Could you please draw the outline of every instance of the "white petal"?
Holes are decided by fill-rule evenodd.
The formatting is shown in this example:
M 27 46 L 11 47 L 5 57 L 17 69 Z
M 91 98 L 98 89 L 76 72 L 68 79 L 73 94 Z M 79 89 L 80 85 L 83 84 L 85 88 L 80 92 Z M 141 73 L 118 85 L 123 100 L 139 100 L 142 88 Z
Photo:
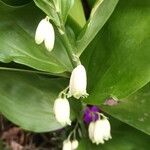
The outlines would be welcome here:
M 72 147 L 70 146 L 72 146 L 70 141 L 69 140 L 65 140 L 63 143 L 63 147 L 62 150 L 72 150 Z
M 104 131 L 103 134 L 104 139 L 107 140 L 111 139 L 112 138 L 111 135 L 111 127 L 109 121 L 105 118 L 101 120 L 103 125 L 103 127 L 102 127 Z
M 78 148 L 79 142 L 77 140 L 73 140 L 71 144 L 72 146 L 72 150 L 76 150 Z
M 103 134 L 104 136 L 103 123 L 101 120 L 97 120 L 95 123 L 94 137 L 96 144 L 100 144 L 99 143 L 103 144 L 104 143 Z
M 83 96 L 86 96 L 87 95 L 86 90 L 87 82 L 86 71 L 83 65 L 78 65 L 72 72 L 70 79 L 69 89 L 69 93 L 72 97 L 72 95 L 76 98 L 78 99 Z
M 46 30 L 45 36 L 44 39 L 45 46 L 49 52 L 50 51 L 54 48 L 55 37 L 55 34 L 54 29 L 52 25 L 49 21 L 47 21 Z
M 55 100 L 54 107 L 54 113 L 57 121 L 59 122 L 64 126 L 68 124 L 69 125 L 71 125 L 70 114 L 70 106 L 68 100 L 65 98 L 61 99 L 63 98 L 59 98 Z
M 41 44 L 44 40 L 45 34 L 46 30 L 45 32 L 47 24 L 47 23 L 46 19 L 42 19 L 38 25 L 36 30 L 35 37 L 35 41 L 37 44 Z
M 88 131 L 90 140 L 94 143 L 94 134 L 95 126 L 95 122 L 91 122 L 89 125 Z

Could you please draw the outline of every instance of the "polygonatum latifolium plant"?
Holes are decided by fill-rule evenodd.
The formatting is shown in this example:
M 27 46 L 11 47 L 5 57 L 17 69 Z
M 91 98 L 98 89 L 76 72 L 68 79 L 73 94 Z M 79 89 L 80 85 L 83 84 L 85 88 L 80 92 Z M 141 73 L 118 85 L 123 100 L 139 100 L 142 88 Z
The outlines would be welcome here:
M 144 150 L 148 148 L 147 142 L 149 139 L 150 130 L 149 125 L 149 109 L 148 105 L 150 72 L 150 58 L 149 47 L 150 31 L 149 27 L 150 21 L 149 13 L 150 2 L 147 0 L 142 1 L 138 0 L 115 0 L 111 1 L 107 0 L 101 0 L 93 1 L 89 0 L 81 2 L 80 0 L 39 0 L 29 1 L 25 0 L 21 2 L 9 0 L 1 0 L 0 3 L 0 59 L 1 63 L 0 70 L 0 111 L 10 120 L 25 129 L 37 132 L 53 131 L 64 127 L 69 124 L 73 130 L 69 133 L 63 143 L 63 149 L 110 149 L 139 149 Z M 83 4 L 87 6 L 85 9 L 90 11 L 90 16 L 83 9 Z M 132 143 L 128 141 L 129 136 L 132 140 Z

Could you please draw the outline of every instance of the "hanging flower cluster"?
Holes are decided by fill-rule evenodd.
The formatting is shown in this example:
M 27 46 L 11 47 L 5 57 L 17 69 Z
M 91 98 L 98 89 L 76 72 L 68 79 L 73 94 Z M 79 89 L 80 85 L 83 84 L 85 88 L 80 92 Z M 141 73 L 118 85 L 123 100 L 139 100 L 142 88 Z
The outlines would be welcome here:
M 106 141 L 112 138 L 111 135 L 111 127 L 109 122 L 107 118 L 104 114 L 100 113 L 100 109 L 98 107 L 94 106 L 89 106 L 85 109 L 84 114 L 84 119 L 85 123 L 89 124 L 88 130 L 90 141 L 91 139 L 92 143 L 96 143 L 97 145 L 101 143 L 102 144 L 104 144 L 104 140 L 106 140 Z
M 56 119 L 62 126 L 71 125 L 70 112 L 70 105 L 68 99 L 69 98 L 73 96 L 73 97 L 77 99 L 82 98 L 86 98 L 88 95 L 86 90 L 87 86 L 87 76 L 86 71 L 84 67 L 80 62 L 78 59 L 78 62 L 76 66 L 72 71 L 68 87 L 62 91 L 61 91 L 59 95 L 54 102 L 54 106 L 53 109 L 55 116 Z M 88 124 L 88 132 L 90 140 L 97 145 L 101 143 L 102 144 L 106 141 L 110 139 L 111 139 L 111 127 L 107 117 L 102 114 L 99 108 L 95 106 L 87 106 L 84 111 L 84 115 L 83 119 L 86 124 Z M 45 46 L 48 51 L 52 51 L 54 47 L 55 38 L 55 34 L 53 26 L 49 21 L 49 17 L 45 17 L 47 18 L 42 19 L 38 25 L 36 30 L 35 37 L 35 42 L 38 44 L 42 44 L 40 43 L 44 42 Z M 75 126 L 75 129 L 70 133 L 68 137 L 63 143 L 63 150 L 73 150 L 77 149 L 79 144 L 77 140 L 75 135 L 77 130 Z M 72 140 L 71 139 L 72 133 L 74 133 L 74 136 Z
M 73 96 L 75 98 L 79 99 L 80 97 L 84 97 L 88 96 L 87 92 L 86 91 L 87 82 L 86 71 L 83 65 L 80 64 L 73 70 L 71 75 L 69 87 L 65 90 L 63 91 L 63 95 L 65 95 L 65 98 L 59 98 L 55 100 L 54 105 L 54 111 L 56 119 L 59 122 L 63 125 L 71 125 L 70 116 L 70 107 L 69 103 L 67 99 L 67 97 L 69 97 Z
M 57 98 L 56 99 L 54 103 L 54 112 L 56 120 L 62 125 L 64 126 L 68 124 L 69 125 L 71 125 L 70 114 L 70 107 L 69 102 L 67 98 L 71 97 L 72 96 L 77 99 L 78 99 L 82 97 L 84 98 L 88 96 L 88 95 L 86 91 L 87 84 L 87 80 L 86 71 L 83 65 L 78 63 L 79 65 L 76 66 L 73 70 L 71 74 L 69 85 L 67 89 L 68 90 L 63 91 L 63 95 L 62 95 Z M 54 48 L 55 34 L 54 29 L 52 25 L 49 21 L 49 17 L 47 15 L 47 17 L 41 20 L 37 27 L 35 35 L 35 41 L 37 44 L 41 44 L 43 41 L 46 47 L 48 51 L 50 51 Z
M 79 64 L 72 72 L 69 85 L 65 90 L 60 93 L 59 98 L 56 99 L 54 103 L 54 112 L 56 120 L 62 124 L 63 126 L 69 124 L 67 125 L 71 125 L 70 114 L 70 108 L 69 103 L 67 99 L 67 97 L 71 97 L 72 96 L 78 99 L 81 97 L 85 97 L 89 95 L 87 94 L 86 90 L 87 82 L 86 71 L 83 65 Z M 78 142 L 75 136 L 71 142 L 70 137 L 72 135 L 72 131 L 68 137 L 68 139 L 63 142 L 63 150 L 76 150 L 78 147 Z M 75 133 L 75 130 L 74 131 Z

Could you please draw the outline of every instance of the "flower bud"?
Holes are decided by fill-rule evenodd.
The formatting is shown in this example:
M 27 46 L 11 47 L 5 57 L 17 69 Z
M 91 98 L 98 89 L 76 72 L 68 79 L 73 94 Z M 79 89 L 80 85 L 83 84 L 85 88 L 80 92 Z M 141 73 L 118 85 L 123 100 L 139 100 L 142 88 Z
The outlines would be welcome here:
M 66 140 L 63 142 L 63 146 L 62 150 L 72 150 L 72 145 L 70 140 Z
M 83 65 L 79 64 L 81 65 L 79 65 L 75 68 L 74 69 L 72 72 L 70 79 L 69 90 L 69 96 L 73 96 L 78 99 L 81 97 L 87 97 L 88 95 L 86 92 L 87 81 L 86 72 L 86 71 Z
M 56 120 L 64 126 L 68 124 L 69 125 L 71 125 L 70 114 L 70 106 L 68 100 L 65 98 L 57 98 L 54 103 L 54 112 Z
M 77 149 L 79 144 L 78 141 L 79 140 L 73 140 L 71 144 L 72 150 L 76 150 Z
M 104 144 L 104 140 L 106 140 L 106 141 L 112 138 L 111 135 L 110 131 L 111 129 L 109 121 L 108 122 L 107 118 L 102 118 L 104 119 L 100 119 L 95 122 L 92 121 L 89 125 L 89 132 L 88 130 L 89 134 L 89 137 L 92 142 L 97 144 L 97 145 L 101 143 L 102 144 Z
M 45 46 L 49 52 L 50 51 L 52 50 L 54 46 L 55 36 L 54 29 L 52 25 L 49 21 L 48 17 L 44 18 L 46 19 L 42 19 L 38 25 L 37 30 L 36 28 L 35 38 L 35 42 L 38 44 L 42 44 L 40 43 L 44 42 Z

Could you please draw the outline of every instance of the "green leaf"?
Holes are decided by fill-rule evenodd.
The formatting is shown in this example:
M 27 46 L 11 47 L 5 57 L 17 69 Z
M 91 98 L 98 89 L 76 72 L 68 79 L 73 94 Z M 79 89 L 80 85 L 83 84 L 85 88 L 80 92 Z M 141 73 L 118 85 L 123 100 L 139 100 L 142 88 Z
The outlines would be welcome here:
M 71 9 L 69 14 L 69 18 L 75 22 L 77 23 L 75 24 L 78 24 L 81 30 L 82 27 L 83 29 L 84 24 L 85 26 L 86 21 L 84 12 L 81 0 L 75 0 L 73 7 Z
M 97 146 L 97 145 L 90 143 L 92 142 L 88 139 L 82 139 L 79 145 L 79 146 L 78 150 L 135 150 L 139 149 L 140 150 L 144 150 L 149 149 L 149 142 L 150 138 L 149 136 L 144 134 L 137 130 L 118 121 L 111 120 L 112 128 L 112 139 L 108 141 L 104 142 L 106 143 L 102 145 L 101 144 Z
M 63 24 L 65 24 L 70 11 L 70 17 L 76 20 L 74 21 L 80 25 L 84 25 L 82 24 L 85 23 L 85 18 L 82 6 L 81 5 L 81 1 L 79 0 L 54 0 L 50 1 L 42 0 L 34 0 L 35 4 L 49 16 L 49 18 L 53 20 L 56 26 L 61 27 L 60 16 L 63 21 Z M 75 12 L 77 7 L 79 13 L 78 14 L 80 14 L 80 18 L 79 16 L 78 18 L 76 13 L 75 15 L 74 10 Z
M 33 0 L 0 0 L 3 2 L 9 5 L 14 6 L 19 6 L 24 5 L 32 1 Z
M 150 83 L 143 88 L 127 98 L 121 100 L 121 102 L 117 105 L 112 107 L 108 106 L 101 106 L 102 109 L 116 118 L 144 132 L 149 135 L 150 135 L 150 114 L 149 110 L 150 102 L 149 97 L 150 99 Z
M 58 14 L 57 14 L 56 10 L 55 6 L 56 7 L 54 4 L 54 1 L 53 0 L 49 1 L 45 0 L 34 0 L 35 4 L 45 13 L 45 16 L 47 16 L 54 22 L 56 26 L 60 27 L 61 26 Z
M 59 78 L 50 78 L 38 75 L 39 74 L 31 73 L 24 73 L 12 71 L 6 71 L 0 70 L 0 84 L 1 82 L 0 91 L 0 112 L 5 116 L 11 121 L 18 125 L 27 130 L 38 132 L 52 131 L 63 127 L 59 125 L 55 119 L 53 112 L 53 104 L 58 95 L 61 90 L 66 87 L 66 80 Z
M 26 66 L 22 65 L 18 66 L 18 64 L 16 67 L 11 64 L 8 64 L 8 67 L 6 63 L 3 64 L 5 64 L 4 67 L 1 63 L 0 66 L 0 70 L 13 71 L 20 72 L 31 73 L 35 73 L 41 75 L 49 75 L 53 76 L 60 77 L 68 78 L 68 73 L 66 72 L 60 74 L 56 74 L 40 71 L 29 68 L 26 68 Z M 18 68 L 18 67 L 22 67 L 22 68 Z M 14 64 L 16 64 L 15 62 Z M 25 68 L 23 68 L 24 66 Z
M 108 22 L 101 31 L 85 52 L 82 59 L 86 65 L 88 69 L 89 97 L 85 101 L 85 102 L 98 105 L 103 104 L 106 99 L 114 98 L 119 100 L 126 99 L 124 102 L 120 102 L 117 106 L 111 107 L 106 106 L 106 108 L 101 106 L 105 111 L 124 122 L 129 124 L 148 134 L 150 134 L 149 122 L 150 118 L 149 119 L 148 89 L 141 96 L 137 94 L 137 99 L 132 97 L 126 98 L 134 93 L 145 85 L 150 81 L 150 52 L 149 54 L 150 40 L 149 36 L 150 34 L 149 26 L 150 22 L 150 17 L 148 14 L 150 13 L 149 4 L 148 0 L 141 1 L 133 0 L 132 1 L 128 0 L 129 1 L 121 1 L 119 2 L 115 11 Z M 144 103 L 142 103 L 142 99 L 146 99 Z
M 100 30 L 106 22 L 112 13 L 115 8 L 115 7 L 117 4 L 118 0 L 108 1 L 110 0 L 98 0 L 96 4 L 94 6 L 91 12 L 90 18 L 89 19 L 87 23 L 82 30 L 78 37 L 77 42 L 78 55 L 81 55 L 82 53 L 88 45 L 94 38 L 96 35 Z
M 67 19 L 66 26 L 66 31 L 68 31 L 68 28 L 70 30 L 72 34 L 70 35 L 73 35 L 69 37 L 70 41 L 73 41 L 73 45 L 75 45 L 75 50 L 76 48 L 76 39 L 78 35 L 79 34 L 86 23 L 86 20 L 84 12 L 83 7 L 81 0 L 75 0 L 74 4 L 70 11 L 69 15 Z M 69 36 L 68 32 L 67 35 Z
M 149 26 L 150 22 L 150 18 L 149 0 L 139 1 L 141 0 L 129 0 L 125 1 L 121 0 L 117 6 L 117 7 L 110 19 L 95 39 L 87 49 L 83 55 L 82 59 L 88 70 L 88 86 L 90 96 L 88 98 L 85 102 L 93 104 L 102 104 L 106 98 L 122 99 L 130 95 L 135 92 L 146 84 L 150 81 L 150 53 L 149 49 L 150 45 L 150 31 Z
M 61 73 L 63 72 L 72 70 L 72 68 L 65 49 L 63 44 L 58 35 L 56 35 L 56 41 L 54 49 L 50 54 L 43 45 L 37 45 L 34 41 L 34 36 L 36 29 L 37 26 L 40 20 L 43 19 L 43 15 L 32 3 L 23 7 L 18 8 L 14 8 L 7 6 L 5 6 L 1 1 L 0 3 L 0 21 L 1 19 L 0 28 L 0 61 L 4 62 L 8 62 L 13 61 L 17 63 L 23 64 L 39 70 L 44 71 L 55 73 Z
M 66 22 L 68 15 L 71 9 L 74 4 L 74 0 L 55 0 L 58 1 L 57 4 L 58 2 L 61 7 L 60 10 L 61 10 L 61 14 L 64 22 Z

